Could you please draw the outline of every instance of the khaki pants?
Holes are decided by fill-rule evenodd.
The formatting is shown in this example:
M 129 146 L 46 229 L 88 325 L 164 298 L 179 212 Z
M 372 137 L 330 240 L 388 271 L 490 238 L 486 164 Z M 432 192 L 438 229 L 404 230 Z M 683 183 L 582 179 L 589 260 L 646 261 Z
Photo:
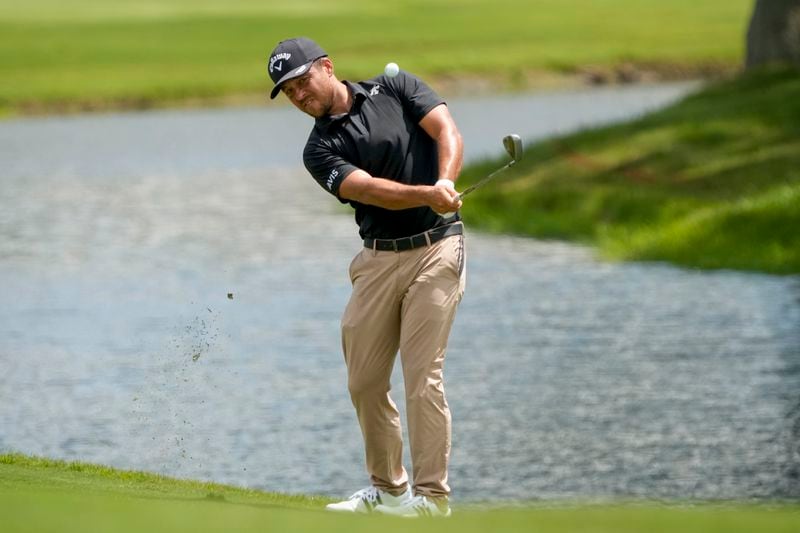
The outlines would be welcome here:
M 402 431 L 399 413 L 389 394 L 391 373 L 396 355 L 400 351 L 406 394 L 407 418 L 413 468 L 414 494 L 438 498 L 448 496 L 447 474 L 451 440 L 451 419 L 443 385 L 443 368 L 448 337 L 458 304 L 464 292 L 465 260 L 463 235 L 452 235 L 429 246 L 400 252 L 362 249 L 351 262 L 350 271 L 353 291 L 342 320 L 342 342 L 348 374 L 348 386 L 365 442 L 367 469 L 376 488 L 395 494 L 403 492 L 409 479 L 402 463 Z

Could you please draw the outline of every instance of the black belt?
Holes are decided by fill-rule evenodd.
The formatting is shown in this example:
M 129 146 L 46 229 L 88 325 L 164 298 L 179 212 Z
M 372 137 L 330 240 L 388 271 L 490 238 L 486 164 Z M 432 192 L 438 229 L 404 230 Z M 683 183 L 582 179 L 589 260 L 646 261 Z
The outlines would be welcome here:
M 454 235 L 461 235 L 463 232 L 463 224 L 459 222 L 436 227 L 422 233 L 406 237 L 395 239 L 364 239 L 364 247 L 380 251 L 392 251 L 399 252 L 433 244 L 446 237 Z

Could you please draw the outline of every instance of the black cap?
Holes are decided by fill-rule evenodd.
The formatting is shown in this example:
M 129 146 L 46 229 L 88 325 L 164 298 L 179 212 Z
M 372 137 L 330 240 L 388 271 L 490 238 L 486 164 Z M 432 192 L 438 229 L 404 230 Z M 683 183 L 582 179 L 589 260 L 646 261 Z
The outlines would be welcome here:
M 299 37 L 282 41 L 273 49 L 268 62 L 268 72 L 275 85 L 271 92 L 271 99 L 275 98 L 279 91 L 281 84 L 289 80 L 303 75 L 315 60 L 328 55 L 319 45 L 312 40 L 304 37 Z

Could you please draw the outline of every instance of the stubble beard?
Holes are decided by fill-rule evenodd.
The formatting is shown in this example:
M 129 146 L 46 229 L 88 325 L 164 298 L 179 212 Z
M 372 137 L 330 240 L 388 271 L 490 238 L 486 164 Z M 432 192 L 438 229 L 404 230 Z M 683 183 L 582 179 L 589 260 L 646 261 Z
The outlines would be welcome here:
M 306 107 L 303 108 L 303 111 L 314 118 L 321 118 L 330 114 L 330 111 L 332 107 L 332 102 L 325 103 L 320 100 L 316 98 L 313 98 L 312 106 L 310 108 Z M 319 104 L 319 110 L 317 110 L 314 104 Z
M 310 108 L 303 106 L 302 110 L 309 115 L 315 118 L 321 118 L 329 115 L 333 105 L 333 91 L 329 85 L 326 93 L 323 92 L 321 96 L 326 97 L 324 99 L 313 94 L 310 98 L 313 100 L 312 107 Z M 319 104 L 319 110 L 314 109 L 315 105 L 313 104 Z

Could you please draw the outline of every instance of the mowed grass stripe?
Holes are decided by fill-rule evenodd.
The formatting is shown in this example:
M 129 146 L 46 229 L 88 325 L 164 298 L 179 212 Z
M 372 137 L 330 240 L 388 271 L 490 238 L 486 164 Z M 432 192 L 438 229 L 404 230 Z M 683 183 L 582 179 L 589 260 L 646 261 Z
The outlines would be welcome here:
M 18 454 L 0 455 L 0 510 L 4 532 L 31 531 L 43 532 L 146 531 L 291 531 L 374 532 L 376 528 L 385 533 L 404 531 L 470 533 L 490 531 L 585 532 L 727 532 L 761 531 L 768 532 L 792 532 L 800 512 L 798 505 L 780 504 L 765 505 L 728 503 L 683 505 L 679 503 L 668 505 L 644 502 L 621 504 L 552 503 L 547 506 L 531 503 L 513 507 L 457 506 L 451 519 L 421 519 L 413 522 L 389 517 L 339 515 L 323 511 L 325 499 L 275 494 L 201 482 L 180 480 L 139 472 L 125 472 L 102 466 L 34 458 Z
M 668 3 L 616 0 L 599 3 L 586 0 L 528 2 L 515 0 L 453 2 L 448 1 L 380 3 L 346 0 L 321 9 L 318 2 L 293 2 L 291 9 L 236 2 L 229 8 L 222 2 L 115 3 L 111 4 L 86 0 L 55 4 L 50 1 L 16 2 L 1 0 L 0 5 L 0 88 L 0 109 L 10 110 L 26 104 L 134 99 L 158 101 L 212 95 L 247 94 L 265 91 L 269 85 L 264 66 L 268 52 L 279 39 L 295 35 L 308 35 L 318 39 L 334 57 L 342 78 L 363 78 L 378 74 L 387 61 L 396 61 L 404 68 L 425 76 L 475 74 L 517 81 L 521 73 L 542 70 L 571 71 L 586 65 L 616 65 L 626 61 L 692 67 L 709 64 L 736 65 L 741 61 L 744 34 L 750 7 L 749 0 L 712 0 L 700 4 L 680 0 Z

